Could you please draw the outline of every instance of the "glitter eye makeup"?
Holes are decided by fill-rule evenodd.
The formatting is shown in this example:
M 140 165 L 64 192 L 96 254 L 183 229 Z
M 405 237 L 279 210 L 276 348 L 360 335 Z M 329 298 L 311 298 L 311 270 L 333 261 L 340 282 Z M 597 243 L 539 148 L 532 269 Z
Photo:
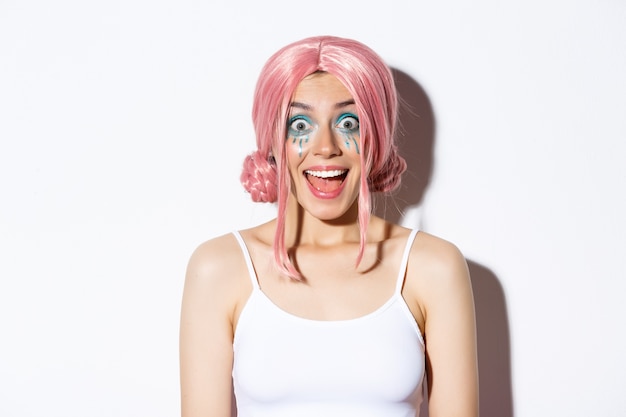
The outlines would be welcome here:
M 313 122 L 306 116 L 302 115 L 297 115 L 290 118 L 288 124 L 288 139 L 292 139 L 292 144 L 298 144 L 298 153 L 301 158 L 302 155 L 303 145 L 309 142 L 310 133 L 314 130 Z
M 290 118 L 288 124 L 289 136 L 300 136 L 309 134 L 313 128 L 313 123 L 307 116 L 301 115 L 297 115 Z
M 297 145 L 298 149 L 298 155 L 302 158 L 303 148 L 310 140 L 316 130 L 316 126 L 312 120 L 306 115 L 298 114 L 289 118 L 288 123 L 288 129 L 287 140 L 290 140 L 293 145 Z M 353 150 L 360 155 L 359 142 L 360 133 L 358 116 L 352 113 L 344 113 L 339 116 L 334 124 L 334 128 L 343 139 L 343 143 L 347 150 Z
M 340 115 L 336 123 L 336 127 L 341 130 L 354 132 L 358 132 L 359 128 L 359 120 L 357 116 L 351 113 L 345 113 Z
M 357 154 L 360 154 L 359 146 L 358 144 L 360 135 L 359 124 L 359 120 L 357 116 L 351 113 L 345 113 L 340 115 L 336 123 L 336 127 L 344 139 L 344 143 L 347 149 L 351 149 L 352 144 Z

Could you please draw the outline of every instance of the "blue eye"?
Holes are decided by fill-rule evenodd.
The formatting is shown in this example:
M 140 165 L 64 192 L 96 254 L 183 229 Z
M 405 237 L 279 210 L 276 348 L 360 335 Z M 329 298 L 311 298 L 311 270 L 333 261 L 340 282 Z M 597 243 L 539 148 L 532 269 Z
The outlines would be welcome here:
M 344 130 L 354 131 L 359 129 L 359 121 L 357 116 L 350 114 L 345 114 L 340 117 L 337 123 L 337 128 Z
M 313 125 L 308 120 L 301 116 L 297 116 L 291 119 L 290 119 L 288 128 L 291 133 L 298 134 L 304 133 L 310 131 Z

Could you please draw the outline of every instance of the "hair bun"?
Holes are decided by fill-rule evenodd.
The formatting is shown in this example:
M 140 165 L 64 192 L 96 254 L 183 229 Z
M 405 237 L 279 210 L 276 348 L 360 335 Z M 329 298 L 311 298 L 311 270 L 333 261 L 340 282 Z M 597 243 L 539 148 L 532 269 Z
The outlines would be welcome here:
M 277 201 L 277 176 L 276 165 L 263 156 L 259 150 L 245 157 L 241 176 L 240 180 L 246 191 L 250 193 L 251 197 L 254 202 L 268 202 L 272 203 Z
M 406 161 L 394 150 L 381 170 L 377 172 L 370 173 L 369 186 L 371 192 L 390 192 L 396 189 L 400 185 L 401 177 L 407 167 Z

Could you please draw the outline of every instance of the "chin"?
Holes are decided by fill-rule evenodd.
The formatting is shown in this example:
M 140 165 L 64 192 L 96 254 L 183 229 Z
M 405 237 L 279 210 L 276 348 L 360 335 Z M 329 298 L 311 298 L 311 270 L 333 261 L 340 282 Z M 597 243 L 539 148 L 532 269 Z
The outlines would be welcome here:
M 357 210 L 352 210 L 352 208 L 356 206 L 356 197 L 353 202 L 349 203 L 348 202 L 342 203 L 336 201 L 331 204 L 326 204 L 316 201 L 308 202 L 311 204 L 303 207 L 310 215 L 322 221 L 347 220 L 354 213 L 354 221 L 358 217 Z

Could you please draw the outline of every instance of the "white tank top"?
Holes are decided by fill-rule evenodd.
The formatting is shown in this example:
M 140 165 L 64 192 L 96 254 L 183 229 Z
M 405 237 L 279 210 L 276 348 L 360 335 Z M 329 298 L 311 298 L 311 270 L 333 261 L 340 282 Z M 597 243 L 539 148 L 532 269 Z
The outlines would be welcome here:
M 322 321 L 302 318 L 291 314 L 276 306 L 261 290 L 245 243 L 238 232 L 234 233 L 242 249 L 253 285 L 253 290 L 240 315 L 233 343 L 234 355 L 233 372 L 234 390 L 239 417 L 415 417 L 419 413 L 425 369 L 424 343 L 417 324 L 401 294 L 409 252 L 417 230 L 413 230 L 406 244 L 393 296 L 383 305 L 367 315 L 348 320 Z

